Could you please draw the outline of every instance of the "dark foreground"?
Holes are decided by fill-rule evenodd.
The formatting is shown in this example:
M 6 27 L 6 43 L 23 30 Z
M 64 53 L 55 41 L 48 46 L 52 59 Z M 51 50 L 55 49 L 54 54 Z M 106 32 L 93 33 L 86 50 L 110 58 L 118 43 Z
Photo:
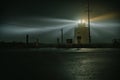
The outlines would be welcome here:
M 53 48 L 49 49 L 47 48 L 43 48 L 45 49 L 3 49 L 1 50 L 2 58 L 2 66 L 1 70 L 2 76 L 0 80 L 120 80 L 120 49 L 106 48 L 91 48 L 71 49 L 57 49 Z

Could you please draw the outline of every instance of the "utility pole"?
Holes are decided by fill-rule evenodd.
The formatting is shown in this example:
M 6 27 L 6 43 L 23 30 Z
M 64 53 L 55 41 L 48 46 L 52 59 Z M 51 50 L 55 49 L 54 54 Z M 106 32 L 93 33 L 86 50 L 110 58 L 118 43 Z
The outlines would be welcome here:
M 26 43 L 28 46 L 29 42 L 29 35 L 27 33 L 26 38 Z
M 88 0 L 88 26 L 89 38 L 89 44 L 91 44 L 91 40 L 90 27 L 90 0 Z
M 61 30 L 61 44 L 63 44 L 63 27 Z

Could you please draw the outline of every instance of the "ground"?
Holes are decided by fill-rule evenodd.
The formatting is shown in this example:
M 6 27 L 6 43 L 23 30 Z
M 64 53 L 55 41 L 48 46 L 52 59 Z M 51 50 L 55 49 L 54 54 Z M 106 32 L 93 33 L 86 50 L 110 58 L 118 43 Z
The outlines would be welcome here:
M 2 66 L 1 70 L 2 75 L 1 80 L 11 79 L 14 80 L 118 80 L 120 79 L 119 74 L 120 76 L 120 49 L 114 48 L 75 48 L 65 49 L 47 48 L 35 49 L 30 48 L 32 49 L 3 49 L 1 50 L 2 58 Z

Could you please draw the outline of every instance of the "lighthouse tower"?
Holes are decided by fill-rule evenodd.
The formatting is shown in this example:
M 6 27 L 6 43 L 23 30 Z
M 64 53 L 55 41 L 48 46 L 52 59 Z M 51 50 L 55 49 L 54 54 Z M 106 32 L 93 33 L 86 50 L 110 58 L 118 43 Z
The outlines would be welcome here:
M 75 39 L 75 44 L 89 44 L 89 31 L 87 26 L 85 22 L 86 21 L 83 21 L 79 22 L 80 23 L 76 26 L 78 27 L 75 27 L 74 34 L 74 39 L 75 37 L 74 41 Z

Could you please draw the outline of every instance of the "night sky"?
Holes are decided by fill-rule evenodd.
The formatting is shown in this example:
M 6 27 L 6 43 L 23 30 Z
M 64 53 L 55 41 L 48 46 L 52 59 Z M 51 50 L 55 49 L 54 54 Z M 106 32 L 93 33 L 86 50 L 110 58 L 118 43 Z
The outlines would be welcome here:
M 56 43 L 56 39 L 59 38 L 60 38 L 60 29 L 63 28 L 64 28 L 64 41 L 68 38 L 74 38 L 73 31 L 75 26 L 77 25 L 76 22 L 79 19 L 86 19 L 87 17 L 87 0 L 43 0 L 45 1 L 39 0 L 11 0 L 7 1 L 5 0 L 1 3 L 2 8 L 0 18 L 0 41 L 17 41 L 22 42 L 20 41 L 25 41 L 25 35 L 28 34 L 30 35 L 30 40 L 35 42 L 36 38 L 39 38 L 40 42 Z M 92 43 L 108 43 L 112 42 L 112 39 L 120 39 L 120 35 L 119 37 L 120 31 L 120 18 L 119 1 L 117 0 L 90 0 L 90 7 L 91 29 L 91 33 Z

